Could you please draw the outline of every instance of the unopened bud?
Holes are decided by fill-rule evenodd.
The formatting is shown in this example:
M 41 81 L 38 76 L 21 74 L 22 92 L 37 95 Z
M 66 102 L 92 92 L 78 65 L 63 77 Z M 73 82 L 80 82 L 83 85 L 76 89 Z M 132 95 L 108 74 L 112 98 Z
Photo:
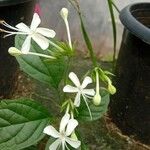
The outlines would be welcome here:
M 14 47 L 10 47 L 8 51 L 10 55 L 14 56 L 18 56 L 22 54 L 22 52 L 16 48 Z
M 79 140 L 78 139 L 76 135 L 74 131 L 71 135 L 71 139 L 75 140 Z
M 108 84 L 108 91 L 111 93 L 109 94 L 113 94 L 112 95 L 116 93 L 116 89 L 112 84 Z
M 68 17 L 68 9 L 66 8 L 62 8 L 60 12 L 60 14 L 65 21 Z
M 93 99 L 93 104 L 97 106 L 100 105 L 101 101 L 101 97 L 99 93 L 96 93 L 96 94 Z

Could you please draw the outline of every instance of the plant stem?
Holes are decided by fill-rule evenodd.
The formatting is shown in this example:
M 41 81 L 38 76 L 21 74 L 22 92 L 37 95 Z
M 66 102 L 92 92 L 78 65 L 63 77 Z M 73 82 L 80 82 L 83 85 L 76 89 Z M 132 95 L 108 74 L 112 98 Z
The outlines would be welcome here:
M 116 51 L 117 47 L 116 49 L 117 41 L 117 31 L 116 27 L 115 16 L 113 8 L 114 4 L 112 0 L 107 0 L 109 8 L 111 18 L 112 22 L 113 33 L 114 47 L 113 60 L 113 70 L 115 66 L 116 55 Z
M 77 12 L 79 16 L 81 27 L 82 32 L 83 36 L 84 39 L 88 50 L 90 55 L 91 59 L 92 62 L 94 67 L 97 67 L 97 60 L 95 55 L 94 52 L 91 41 L 87 32 L 82 18 L 82 14 L 80 10 L 80 7 L 77 1 L 78 0 L 68 0 L 75 9 Z

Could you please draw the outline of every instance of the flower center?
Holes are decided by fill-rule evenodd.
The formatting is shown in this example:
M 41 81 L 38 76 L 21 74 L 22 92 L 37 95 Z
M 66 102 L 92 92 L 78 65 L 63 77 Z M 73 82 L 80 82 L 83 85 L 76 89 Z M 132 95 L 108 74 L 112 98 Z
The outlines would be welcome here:
M 80 86 L 79 85 L 78 89 L 80 92 L 84 89 Z
M 31 29 L 30 34 L 31 36 L 35 34 L 37 32 L 32 30 Z
M 63 140 L 65 139 L 65 133 L 62 132 L 60 135 L 60 139 Z

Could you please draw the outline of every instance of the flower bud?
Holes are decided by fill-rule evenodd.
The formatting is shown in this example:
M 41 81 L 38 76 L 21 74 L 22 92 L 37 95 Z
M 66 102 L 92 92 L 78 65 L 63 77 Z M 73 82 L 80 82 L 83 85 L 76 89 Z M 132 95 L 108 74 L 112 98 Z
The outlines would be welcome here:
M 68 9 L 66 8 L 62 8 L 60 12 L 61 17 L 65 20 L 68 18 Z
M 10 55 L 14 56 L 18 56 L 22 54 L 22 52 L 16 48 L 14 47 L 10 47 L 8 51 Z
M 79 140 L 78 139 L 76 135 L 74 131 L 71 135 L 71 139 L 75 140 Z
M 93 104 L 97 106 L 100 105 L 101 101 L 101 97 L 99 93 L 96 93 L 96 94 L 93 99 Z
M 108 91 L 111 93 L 109 94 L 113 94 L 112 95 L 116 93 L 116 89 L 112 84 L 108 84 Z

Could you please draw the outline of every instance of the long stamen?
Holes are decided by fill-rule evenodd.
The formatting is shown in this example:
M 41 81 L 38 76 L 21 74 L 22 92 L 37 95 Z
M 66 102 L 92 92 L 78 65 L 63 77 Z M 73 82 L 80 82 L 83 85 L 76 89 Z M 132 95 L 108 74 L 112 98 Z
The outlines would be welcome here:
M 0 32 L 9 33 L 3 37 L 5 38 L 9 36 L 17 34 L 26 35 L 28 33 L 22 32 L 14 32 L 5 30 L 0 28 Z
M 65 141 L 65 147 L 68 149 L 66 150 L 70 150 L 66 143 Z
M 8 37 L 12 35 L 18 34 L 22 35 L 26 35 L 26 33 L 20 32 L 12 32 L 12 33 L 5 35 L 4 38 Z
M 86 99 L 84 95 L 82 95 L 84 100 L 89 112 L 91 120 L 93 120 L 91 111 Z
M 13 30 L 20 31 L 19 29 L 12 26 L 7 23 L 3 20 L 1 20 L 0 23 L 1 24 L 8 28 Z

